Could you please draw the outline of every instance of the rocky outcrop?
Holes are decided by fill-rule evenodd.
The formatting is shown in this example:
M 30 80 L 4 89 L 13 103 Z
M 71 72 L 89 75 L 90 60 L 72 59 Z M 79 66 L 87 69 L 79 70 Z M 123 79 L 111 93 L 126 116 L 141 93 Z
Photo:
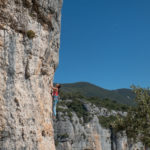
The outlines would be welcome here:
M 53 137 L 53 129 L 51 116 L 52 112 L 52 98 L 50 93 L 49 82 L 53 79 L 54 73 L 59 61 L 60 30 L 62 0 L 0 0 L 0 149 L 3 150 L 55 150 L 55 147 Z
M 85 109 L 86 113 L 85 117 L 91 116 L 90 117 L 86 123 L 83 118 L 83 116 L 79 117 L 79 113 L 78 115 L 79 109 L 77 112 L 73 111 L 72 110 L 71 112 L 69 107 L 67 107 L 68 105 L 72 100 L 67 100 L 60 102 L 58 109 L 58 116 L 56 121 L 55 122 L 55 137 L 56 149 L 59 150 L 144 150 L 143 144 L 139 143 L 132 143 L 127 137 L 125 133 L 119 134 L 121 133 L 116 134 L 113 130 L 111 126 L 106 128 L 102 126 L 99 120 L 103 117 L 115 116 L 118 114 L 124 116 L 126 115 L 126 112 L 116 111 L 107 109 L 102 107 L 98 107 L 89 103 L 84 103 L 84 101 L 82 101 L 84 106 L 83 109 Z M 77 107 L 73 106 L 74 110 L 76 110 L 79 106 L 77 103 Z

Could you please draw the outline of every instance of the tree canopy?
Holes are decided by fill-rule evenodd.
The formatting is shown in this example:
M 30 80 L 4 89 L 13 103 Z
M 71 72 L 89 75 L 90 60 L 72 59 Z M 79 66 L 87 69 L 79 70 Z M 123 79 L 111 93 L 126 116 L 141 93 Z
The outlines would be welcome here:
M 126 131 L 127 136 L 135 142 L 141 141 L 144 145 L 150 147 L 150 89 L 145 89 L 138 87 L 132 86 L 133 89 L 136 95 L 136 96 L 135 100 L 137 104 L 135 107 L 131 107 L 128 111 L 128 112 L 127 116 L 123 118 L 119 117 L 118 118 L 113 125 L 114 129 L 117 131 L 115 132 L 122 131 Z

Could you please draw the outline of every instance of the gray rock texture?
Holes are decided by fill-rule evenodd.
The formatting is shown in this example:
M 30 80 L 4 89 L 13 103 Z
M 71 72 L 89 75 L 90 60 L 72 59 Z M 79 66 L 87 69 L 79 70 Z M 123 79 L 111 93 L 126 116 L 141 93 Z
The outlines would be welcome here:
M 106 117 L 112 115 L 114 116 L 118 114 L 124 116 L 126 115 L 126 112 L 117 111 L 111 110 L 111 111 L 106 109 L 102 107 L 98 107 L 89 103 L 83 104 L 87 106 L 86 107 L 87 113 L 90 113 L 91 117 L 91 121 L 84 123 L 82 116 L 80 119 L 77 114 L 77 113 L 73 111 L 72 111 L 70 116 L 70 113 L 65 113 L 70 109 L 66 106 L 69 101 L 65 100 L 66 101 L 62 101 L 58 108 L 58 116 L 54 126 L 55 133 L 56 149 L 59 150 L 145 150 L 142 144 L 140 143 L 132 143 L 127 137 L 125 133 L 119 134 L 121 133 L 114 134 L 113 130 L 110 128 L 104 128 L 100 123 L 98 118 L 104 116 Z
M 53 79 L 54 73 L 59 61 L 60 30 L 62 0 L 0 0 L 0 150 L 55 150 L 55 147 L 53 137 L 53 126 L 51 117 L 52 111 L 52 98 L 50 93 L 49 82 Z

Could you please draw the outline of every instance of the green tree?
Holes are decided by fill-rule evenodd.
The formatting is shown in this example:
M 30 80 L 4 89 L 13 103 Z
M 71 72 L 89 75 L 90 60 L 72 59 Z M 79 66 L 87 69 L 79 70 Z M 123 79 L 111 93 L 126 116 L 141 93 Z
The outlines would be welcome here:
M 118 117 L 117 121 L 115 122 L 113 126 L 116 130 L 116 132 L 124 130 L 126 131 L 127 136 L 135 142 L 142 141 L 145 146 L 146 147 L 150 147 L 150 91 L 149 89 L 145 89 L 138 87 L 132 86 L 133 89 L 136 95 L 135 102 L 136 100 L 136 106 L 129 109 L 128 112 L 127 116 L 123 118 Z

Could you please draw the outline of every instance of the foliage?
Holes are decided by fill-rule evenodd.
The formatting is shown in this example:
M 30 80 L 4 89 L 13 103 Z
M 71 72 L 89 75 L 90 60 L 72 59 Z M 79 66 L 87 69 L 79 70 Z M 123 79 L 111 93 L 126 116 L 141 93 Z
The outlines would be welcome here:
M 77 99 L 76 99 L 71 102 L 66 103 L 67 106 L 70 111 L 74 111 L 80 119 L 82 116 L 85 124 L 86 123 L 90 121 L 91 119 L 90 114 L 86 109 L 84 105 L 84 103 Z
M 58 112 L 66 113 L 67 111 L 68 110 L 60 107 L 59 106 L 58 104 L 57 109 Z
M 97 105 L 96 106 L 108 108 L 106 109 L 110 110 L 125 111 L 129 110 L 128 109 L 128 106 L 124 104 L 117 103 L 116 101 L 113 101 L 109 99 L 100 100 L 102 99 L 96 97 L 93 97 L 86 99 L 93 104 Z
M 79 92 L 66 92 L 60 91 L 59 96 L 60 94 L 60 96 L 63 100 L 68 99 L 73 99 L 80 98 L 84 98 L 84 96 Z
M 88 123 L 91 119 L 90 113 L 88 112 L 84 104 L 80 99 L 74 98 L 72 97 L 71 99 L 73 100 L 69 102 L 66 102 L 64 99 L 62 102 L 58 103 L 57 110 L 58 112 L 67 113 L 67 117 L 68 115 L 71 121 L 72 119 L 72 112 L 75 112 L 79 119 L 80 117 L 80 119 L 83 118 L 84 123 Z M 63 109 L 65 108 L 58 107 L 60 106 L 67 106 L 67 108 Z
M 62 112 L 63 114 L 67 114 L 67 115 L 70 119 L 71 121 L 72 119 L 72 113 L 69 109 L 65 109 L 58 106 L 61 106 L 62 103 L 61 103 L 57 105 L 57 110 L 58 112 Z M 63 103 L 63 105 L 64 105 L 64 104 Z
M 31 39 L 32 39 L 36 36 L 34 31 L 30 30 L 28 30 L 27 33 L 28 38 Z
M 29 8 L 31 7 L 31 5 L 30 1 L 26 0 L 23 1 L 23 2 L 26 7 Z
M 99 116 L 99 123 L 103 126 L 101 127 L 108 128 L 111 126 L 112 126 L 112 125 L 117 118 L 116 116 L 106 116 L 108 117 L 103 116 Z
M 113 127 L 114 127 L 116 131 L 120 131 L 125 130 L 127 134 L 128 137 L 135 140 L 136 141 L 142 141 L 144 145 L 149 146 L 150 146 L 150 90 L 148 89 L 137 88 L 134 86 L 133 85 L 133 89 L 136 95 L 135 102 L 136 100 L 137 106 L 135 107 L 130 108 L 126 117 L 122 118 L 118 118 L 116 122 L 114 123 Z
M 69 99 L 75 100 L 73 99 L 83 99 L 99 107 L 104 107 L 108 109 L 109 110 L 125 111 L 127 111 L 129 107 L 128 105 L 122 104 L 115 101 L 113 101 L 107 98 L 108 99 L 101 99 L 97 97 L 87 97 L 83 96 L 80 92 L 70 93 L 66 93 L 61 91 L 60 93 L 60 97 L 64 100 Z
M 62 84 L 62 85 L 61 89 L 63 93 L 79 93 L 79 92 L 85 97 L 96 97 L 100 99 L 106 99 L 106 98 L 117 101 L 119 103 L 130 105 L 134 105 L 135 104 L 133 100 L 135 96 L 134 92 L 130 89 L 126 89 L 110 90 L 104 89 L 95 85 L 91 84 L 87 82 L 76 82 L 78 83 L 66 84 Z
M 57 147 L 59 143 L 59 141 L 55 139 L 55 146 Z
M 89 97 L 82 96 L 82 94 L 78 92 L 73 93 L 66 93 L 61 91 L 60 94 L 61 99 L 63 99 L 63 100 L 60 105 L 60 102 L 59 105 L 64 106 L 62 105 L 67 106 L 67 109 L 58 108 L 58 111 L 65 113 L 67 112 L 67 114 L 70 118 L 71 120 L 72 116 L 72 112 L 74 111 L 80 119 L 80 122 L 82 122 L 81 118 L 83 117 L 83 122 L 86 123 L 90 121 L 92 119 L 90 114 L 87 110 L 84 104 L 84 102 L 87 103 L 91 103 L 97 106 L 98 107 L 104 107 L 108 109 L 109 110 L 126 111 L 127 111 L 129 107 L 126 105 L 115 102 L 117 101 L 108 100 L 110 99 L 105 99 L 103 100 L 97 97 L 93 97 L 87 98 Z M 116 120 L 115 117 L 111 116 L 109 117 L 100 117 L 99 119 L 102 125 L 103 124 L 107 129 L 112 122 L 112 121 Z M 69 99 L 73 101 L 65 101 Z
M 65 139 L 69 137 L 70 136 L 66 133 L 64 134 L 58 135 L 57 138 L 60 139 Z

